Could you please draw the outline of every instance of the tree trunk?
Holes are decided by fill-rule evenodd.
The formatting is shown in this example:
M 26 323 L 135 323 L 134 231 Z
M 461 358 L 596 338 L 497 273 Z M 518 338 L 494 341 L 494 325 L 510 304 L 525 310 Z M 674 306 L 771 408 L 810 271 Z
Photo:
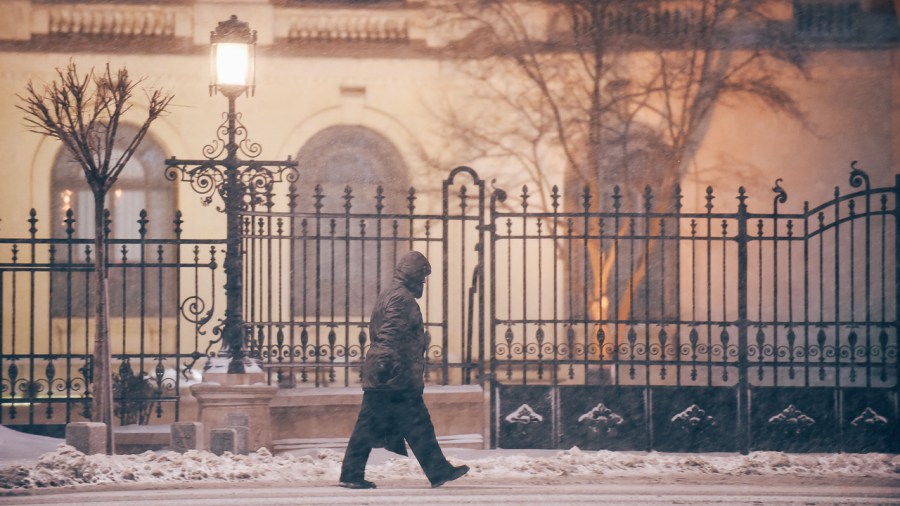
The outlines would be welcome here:
M 95 281 L 95 325 L 93 389 L 94 393 L 92 421 L 106 424 L 106 433 L 107 453 L 111 455 L 115 453 L 113 430 L 113 405 L 111 359 L 109 332 L 109 309 L 106 237 L 106 226 L 104 213 L 106 191 L 94 189 L 95 216 L 94 259 Z

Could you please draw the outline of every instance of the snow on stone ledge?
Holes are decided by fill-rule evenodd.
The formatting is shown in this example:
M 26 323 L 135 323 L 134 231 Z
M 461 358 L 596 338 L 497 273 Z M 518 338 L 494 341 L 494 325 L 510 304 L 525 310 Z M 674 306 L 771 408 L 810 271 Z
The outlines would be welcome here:
M 246 456 L 226 454 L 220 457 L 205 451 L 189 451 L 183 454 L 173 452 L 110 456 L 83 454 L 63 443 L 53 452 L 45 454 L 32 464 L 15 464 L 0 469 L 0 489 L 27 489 L 92 484 L 218 482 L 243 481 L 276 482 L 325 485 L 337 483 L 342 454 L 324 449 L 313 455 L 273 455 L 264 449 Z M 551 456 L 510 455 L 469 460 L 450 457 L 455 464 L 466 463 L 472 467 L 469 478 L 480 481 L 547 478 L 566 476 L 644 476 L 715 474 L 726 476 L 787 474 L 799 476 L 882 477 L 896 478 L 900 472 L 900 456 L 883 454 L 788 454 L 777 452 L 756 452 L 746 456 L 738 455 L 631 453 L 604 451 L 584 451 L 574 448 Z M 367 468 L 367 479 L 425 478 L 415 459 L 397 458 Z

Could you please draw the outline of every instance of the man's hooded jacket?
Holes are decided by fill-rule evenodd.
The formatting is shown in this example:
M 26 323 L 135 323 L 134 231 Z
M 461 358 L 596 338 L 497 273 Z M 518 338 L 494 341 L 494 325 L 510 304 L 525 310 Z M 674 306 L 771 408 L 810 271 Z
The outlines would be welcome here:
M 364 390 L 422 390 L 424 386 L 423 375 L 425 364 L 426 341 L 421 311 L 416 301 L 422 295 L 425 279 L 431 272 L 430 264 L 423 254 L 413 251 L 403 256 L 397 265 L 391 285 L 380 293 L 376 301 L 370 324 L 371 345 L 366 356 L 362 372 L 362 385 Z

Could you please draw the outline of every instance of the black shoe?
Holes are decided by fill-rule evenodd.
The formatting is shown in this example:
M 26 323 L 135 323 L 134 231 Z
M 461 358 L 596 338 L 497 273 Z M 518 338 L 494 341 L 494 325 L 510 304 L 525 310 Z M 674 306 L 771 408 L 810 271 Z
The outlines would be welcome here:
M 349 482 L 340 481 L 339 485 L 341 487 L 351 489 L 375 489 L 376 487 L 375 483 L 365 480 Z
M 466 474 L 470 469 L 467 465 L 462 465 L 460 466 L 452 467 L 446 474 L 440 477 L 431 483 L 432 488 L 437 488 L 450 481 L 456 480 Z

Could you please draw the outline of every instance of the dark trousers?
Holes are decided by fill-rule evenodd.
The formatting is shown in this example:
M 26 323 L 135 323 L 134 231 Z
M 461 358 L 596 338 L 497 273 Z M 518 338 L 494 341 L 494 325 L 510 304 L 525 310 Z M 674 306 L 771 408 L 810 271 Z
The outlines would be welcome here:
M 357 482 L 364 479 L 365 467 L 372 448 L 385 446 L 392 451 L 397 451 L 396 445 L 402 445 L 403 438 L 407 441 L 429 481 L 433 482 L 448 473 L 452 466 L 445 458 L 437 442 L 433 425 L 428 411 L 422 397 L 422 392 L 417 390 L 405 391 L 365 391 L 357 421 L 344 456 L 340 481 L 345 482 Z

